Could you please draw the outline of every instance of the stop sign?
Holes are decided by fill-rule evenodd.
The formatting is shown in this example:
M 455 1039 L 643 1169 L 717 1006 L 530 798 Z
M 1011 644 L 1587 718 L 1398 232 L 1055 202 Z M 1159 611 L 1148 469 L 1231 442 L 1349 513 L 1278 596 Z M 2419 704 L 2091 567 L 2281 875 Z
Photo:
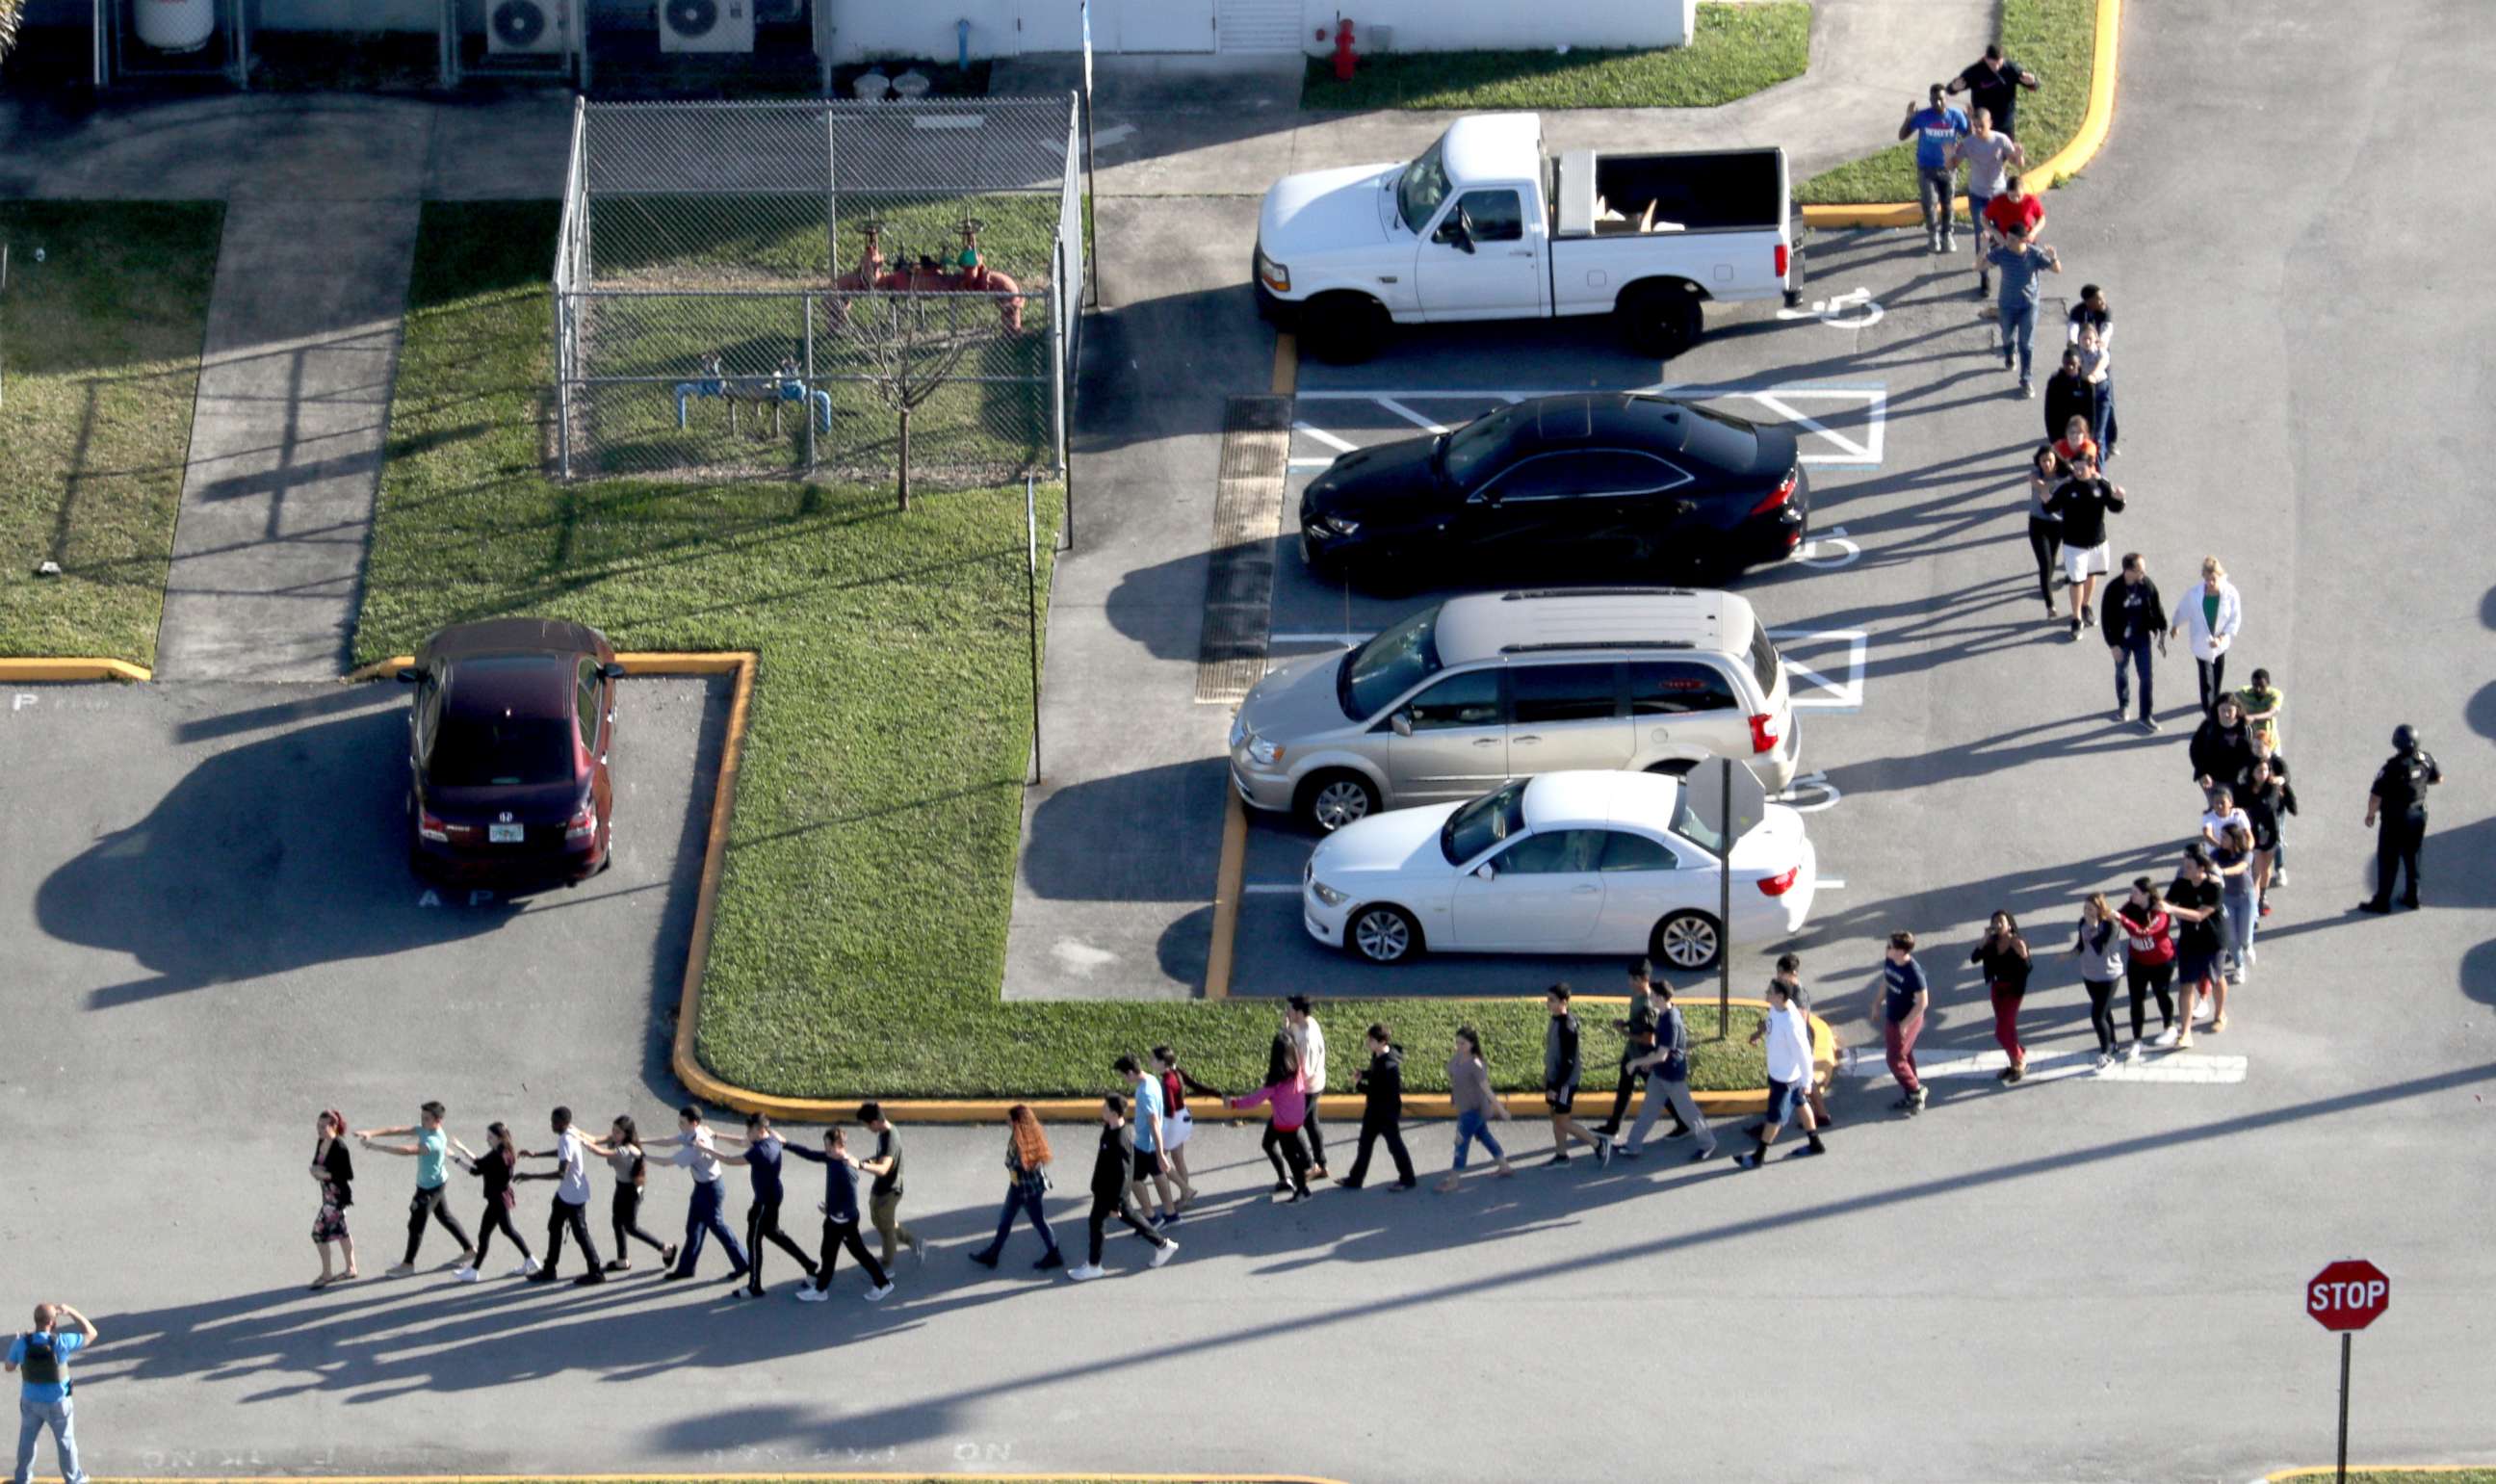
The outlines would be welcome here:
M 2388 1308 L 2388 1279 L 2373 1263 L 2363 1260 L 2343 1260 L 2330 1263 L 2309 1281 L 2306 1291 L 2307 1311 L 2327 1330 L 2338 1332 L 2361 1330 L 2369 1325 Z

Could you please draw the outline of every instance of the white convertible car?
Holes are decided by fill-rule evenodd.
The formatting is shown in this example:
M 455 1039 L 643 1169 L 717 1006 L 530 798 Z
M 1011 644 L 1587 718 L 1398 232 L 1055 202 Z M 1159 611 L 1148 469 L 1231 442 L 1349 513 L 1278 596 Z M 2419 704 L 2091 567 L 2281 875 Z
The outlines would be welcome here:
M 1471 802 L 1377 813 L 1342 828 L 1318 845 L 1303 875 L 1304 924 L 1315 938 L 1384 965 L 1409 961 L 1424 951 L 1644 954 L 1660 965 L 1686 971 L 1713 967 L 1723 947 L 1714 830 L 1685 806 L 1682 781 L 1660 774 L 1590 771 L 1554 773 L 1511 782 Z M 1731 858 L 1732 931 L 1747 943 L 1781 938 L 1800 930 L 1817 887 L 1816 853 L 1794 809 L 1770 804 L 1762 822 L 1734 842 Z

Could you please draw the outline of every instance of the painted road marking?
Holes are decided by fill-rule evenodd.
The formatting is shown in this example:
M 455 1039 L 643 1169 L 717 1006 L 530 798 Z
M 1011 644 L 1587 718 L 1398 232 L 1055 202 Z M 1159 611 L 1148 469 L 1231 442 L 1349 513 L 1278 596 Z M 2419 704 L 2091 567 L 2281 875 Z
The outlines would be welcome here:
M 1817 688 L 1815 693 L 1805 693 L 1795 685 L 1790 702 L 1794 708 L 1848 711 L 1860 710 L 1863 704 L 1863 684 L 1868 649 L 1868 633 L 1860 630 L 1809 631 L 1799 630 L 1770 630 L 1770 637 L 1777 643 L 1791 680 L 1798 679 Z M 1820 670 L 1793 657 L 1788 646 L 1812 647 L 1815 641 L 1842 641 L 1847 645 L 1847 678 L 1842 681 L 1832 679 Z
M 2137 1063 L 2118 1060 L 2102 1071 L 2096 1067 L 2094 1051 L 2030 1056 L 2024 1082 L 2080 1079 L 2147 1083 L 2236 1084 L 2246 1080 L 2246 1057 L 2185 1052 L 2152 1052 Z M 2008 1055 L 1997 1050 L 1958 1058 L 1919 1063 L 1919 1078 L 1995 1077 L 2009 1066 Z M 1836 1068 L 1841 1075 L 1869 1079 L 1888 1076 L 1888 1069 L 1880 1052 L 1868 1047 L 1845 1049 Z
M 1883 319 L 1885 310 L 1866 288 L 1858 288 L 1826 300 L 1814 300 L 1808 308 L 1781 308 L 1775 313 L 1778 319 L 1787 321 L 1816 319 L 1833 328 L 1850 329 L 1867 328 Z
M 1354 646 L 1363 643 L 1372 636 L 1365 634 L 1337 633 L 1286 632 L 1268 634 L 1269 642 L 1275 644 L 1317 644 Z
M 1771 801 L 1786 805 L 1799 812 L 1814 812 L 1825 810 L 1841 801 L 1843 796 L 1840 790 L 1826 780 L 1825 773 L 1815 772 L 1794 777 L 1788 789 L 1771 797 Z M 1809 796 L 1816 796 L 1816 802 L 1806 803 L 1800 801 Z
M 1886 386 L 1856 385 L 1682 386 L 1662 384 L 1627 390 L 1661 394 L 1697 400 L 1751 401 L 1758 411 L 1797 426 L 1805 436 L 1803 463 L 1842 468 L 1872 468 L 1884 461 L 1887 404 Z M 1432 389 L 1361 391 L 1328 390 L 1298 392 L 1298 411 L 1322 418 L 1326 415 L 1312 404 L 1367 402 L 1395 418 L 1434 434 L 1448 431 L 1448 424 L 1416 409 L 1415 403 L 1454 401 L 1471 405 L 1455 422 L 1467 421 L 1483 402 L 1516 403 L 1530 396 L 1564 395 L 1583 388 L 1549 391 Z M 1295 422 L 1295 429 L 1339 454 L 1357 447 L 1344 437 L 1304 420 Z M 1302 471 L 1322 469 L 1333 462 L 1333 455 L 1304 455 L 1289 458 L 1290 468 Z M 1865 423 L 1859 429 L 1840 430 L 1825 420 L 1859 406 Z M 1816 415 L 1805 406 L 1824 407 Z
M 1301 889 L 1300 884 L 1295 882 L 1254 882 L 1244 885 L 1243 890 L 1246 894 L 1259 895 L 1297 894 Z
M 1849 565 L 1860 557 L 1861 548 L 1848 537 L 1845 526 L 1835 526 L 1802 546 L 1794 554 L 1795 560 L 1804 565 L 1820 569 L 1834 569 Z

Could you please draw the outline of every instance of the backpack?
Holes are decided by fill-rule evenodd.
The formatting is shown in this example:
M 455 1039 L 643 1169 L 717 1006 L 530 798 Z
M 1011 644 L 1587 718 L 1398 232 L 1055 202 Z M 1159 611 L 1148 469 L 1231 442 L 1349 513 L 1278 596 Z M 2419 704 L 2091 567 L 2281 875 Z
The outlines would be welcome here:
M 54 1335 L 30 1332 L 23 1337 L 24 1354 L 20 1369 L 23 1382 L 30 1386 L 63 1385 L 65 1381 L 63 1359 L 57 1348 Z

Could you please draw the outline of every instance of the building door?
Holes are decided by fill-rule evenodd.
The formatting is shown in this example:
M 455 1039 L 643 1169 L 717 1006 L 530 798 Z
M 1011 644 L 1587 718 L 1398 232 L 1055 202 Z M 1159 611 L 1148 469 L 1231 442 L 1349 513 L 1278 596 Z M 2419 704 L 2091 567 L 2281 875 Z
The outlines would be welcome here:
M 1096 49 L 1113 49 L 1124 52 L 1210 52 L 1215 49 L 1214 0 L 1096 0 L 1094 16 L 1094 39 Z M 1104 11 L 1116 11 L 1118 22 L 1114 39 L 1103 34 Z

